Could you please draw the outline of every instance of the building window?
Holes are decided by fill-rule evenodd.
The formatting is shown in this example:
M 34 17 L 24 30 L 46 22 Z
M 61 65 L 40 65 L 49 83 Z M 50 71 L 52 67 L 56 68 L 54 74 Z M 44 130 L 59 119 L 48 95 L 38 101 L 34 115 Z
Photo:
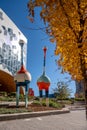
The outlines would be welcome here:
M 0 19 L 3 20 L 3 14 L 0 10 Z

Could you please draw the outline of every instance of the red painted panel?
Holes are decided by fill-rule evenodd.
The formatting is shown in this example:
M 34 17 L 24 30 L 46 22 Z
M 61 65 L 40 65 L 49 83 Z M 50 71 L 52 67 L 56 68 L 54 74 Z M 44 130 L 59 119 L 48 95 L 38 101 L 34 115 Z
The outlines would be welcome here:
M 44 90 L 48 90 L 50 85 L 50 83 L 40 82 L 37 83 L 37 84 L 39 88 L 39 90 L 46 89 Z

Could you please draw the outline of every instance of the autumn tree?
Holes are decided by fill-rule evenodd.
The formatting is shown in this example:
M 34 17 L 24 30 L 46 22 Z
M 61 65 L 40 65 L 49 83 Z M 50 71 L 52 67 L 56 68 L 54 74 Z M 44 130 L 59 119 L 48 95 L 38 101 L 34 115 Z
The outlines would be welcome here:
M 50 37 L 50 41 L 56 44 L 55 53 L 55 55 L 59 55 L 60 57 L 60 59 L 58 59 L 58 65 L 62 67 L 62 71 L 65 72 L 65 71 L 71 74 L 72 78 L 79 81 L 83 79 L 84 81 L 84 86 L 86 105 L 86 119 L 87 117 L 87 0 L 29 0 L 28 4 L 27 4 L 29 11 L 29 16 L 30 20 L 32 20 L 34 16 L 34 11 L 35 7 L 39 7 L 41 8 L 40 15 L 46 25 L 47 22 L 46 32 Z

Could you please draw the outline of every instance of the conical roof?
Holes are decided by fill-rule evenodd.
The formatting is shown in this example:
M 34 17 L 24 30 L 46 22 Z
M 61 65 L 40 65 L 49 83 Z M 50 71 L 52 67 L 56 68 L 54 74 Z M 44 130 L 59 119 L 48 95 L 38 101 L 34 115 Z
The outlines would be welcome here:
M 43 90 L 42 89 L 48 90 L 50 85 L 50 80 L 48 76 L 46 74 L 45 76 L 45 71 L 46 57 L 46 52 L 47 50 L 46 45 L 43 49 L 44 53 L 44 57 L 43 68 L 43 73 L 37 80 L 37 84 L 39 88 L 39 90 Z

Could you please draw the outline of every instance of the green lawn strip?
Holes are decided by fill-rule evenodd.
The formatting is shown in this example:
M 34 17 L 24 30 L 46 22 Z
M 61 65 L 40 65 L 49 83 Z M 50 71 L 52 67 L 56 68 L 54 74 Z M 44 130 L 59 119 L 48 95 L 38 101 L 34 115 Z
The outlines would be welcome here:
M 0 108 L 0 114 L 7 114 L 20 113 L 27 112 L 31 112 L 31 111 L 25 108 Z

